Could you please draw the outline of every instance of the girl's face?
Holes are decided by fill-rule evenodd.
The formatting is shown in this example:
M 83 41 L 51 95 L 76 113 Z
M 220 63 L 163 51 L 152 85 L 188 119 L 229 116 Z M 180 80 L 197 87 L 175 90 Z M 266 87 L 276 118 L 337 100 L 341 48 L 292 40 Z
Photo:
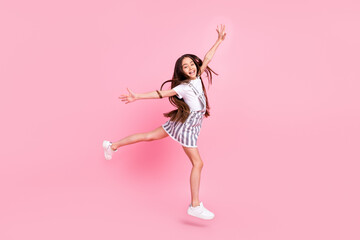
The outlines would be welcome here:
M 183 71 L 189 78 L 193 80 L 196 79 L 197 69 L 196 65 L 195 64 L 191 58 L 187 57 L 185 57 L 182 61 L 182 69 Z

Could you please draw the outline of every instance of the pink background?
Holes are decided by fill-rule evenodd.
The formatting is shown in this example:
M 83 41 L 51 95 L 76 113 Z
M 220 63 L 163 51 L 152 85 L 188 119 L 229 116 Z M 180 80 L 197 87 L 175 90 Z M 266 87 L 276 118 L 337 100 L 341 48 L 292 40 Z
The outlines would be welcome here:
M 0 239 L 262 239 L 266 240 L 341 239 L 359 239 L 360 210 L 359 177 L 360 111 L 359 79 L 360 5 L 358 1 L 228 1 L 68 1 L 15 1 L 0 2 L 1 156 Z M 191 165 L 180 145 L 169 138 L 155 142 L 134 144 L 119 150 L 111 161 L 105 161 L 101 144 L 104 139 L 115 141 L 129 134 L 155 129 L 167 120 L 161 114 L 173 108 L 167 100 L 147 100 L 125 105 L 118 98 L 128 87 L 138 93 L 158 89 L 162 82 L 171 78 L 176 59 L 186 52 L 203 57 L 217 39 L 216 24 L 226 24 L 227 37 L 218 49 L 210 65 L 219 74 L 210 88 L 209 95 L 212 117 L 205 119 L 199 141 L 199 149 L 204 162 L 199 199 L 217 216 L 210 222 L 187 216 L 186 210 L 190 200 L 189 178 Z

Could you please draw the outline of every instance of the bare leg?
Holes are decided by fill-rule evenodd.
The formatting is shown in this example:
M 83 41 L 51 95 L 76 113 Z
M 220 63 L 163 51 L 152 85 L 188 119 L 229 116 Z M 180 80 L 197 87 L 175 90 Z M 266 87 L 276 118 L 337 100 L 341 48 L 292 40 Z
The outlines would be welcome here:
M 142 141 L 151 141 L 161 139 L 167 137 L 168 135 L 162 127 L 161 126 L 152 131 L 144 133 L 139 133 L 128 136 L 116 142 L 113 142 L 112 145 L 112 149 L 115 150 L 120 147 L 131 144 L 136 143 Z
M 200 204 L 199 197 L 199 193 L 200 181 L 201 171 L 203 167 L 203 163 L 200 156 L 198 149 L 199 148 L 193 148 L 183 147 L 184 150 L 187 155 L 191 161 L 191 162 L 193 166 L 191 172 L 190 178 L 191 198 L 191 203 L 193 207 L 201 205 Z

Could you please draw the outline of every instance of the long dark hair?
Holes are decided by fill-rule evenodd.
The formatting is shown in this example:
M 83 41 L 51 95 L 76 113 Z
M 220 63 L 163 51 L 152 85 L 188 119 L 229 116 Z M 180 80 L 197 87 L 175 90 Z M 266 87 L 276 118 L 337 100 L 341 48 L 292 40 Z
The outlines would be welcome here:
M 210 108 L 206 91 L 203 81 L 200 75 L 199 76 L 200 71 L 200 67 L 201 67 L 203 63 L 201 59 L 195 55 L 191 54 L 185 54 L 176 60 L 173 76 L 172 79 L 164 82 L 161 86 L 160 91 L 166 83 L 171 82 L 171 89 L 181 84 L 190 82 L 190 80 L 184 72 L 182 67 L 182 63 L 183 59 L 187 57 L 192 59 L 196 66 L 197 70 L 196 76 L 200 77 L 206 101 L 206 108 L 205 117 L 211 116 L 209 112 Z M 190 111 L 189 107 L 183 99 L 179 99 L 176 95 L 169 98 L 170 103 L 178 109 L 174 110 L 164 114 L 165 117 L 170 117 L 170 121 L 178 121 L 184 123 L 189 115 Z M 213 84 L 212 83 L 212 73 L 219 75 L 214 72 L 211 68 L 207 66 L 205 70 L 208 80 L 209 85 Z

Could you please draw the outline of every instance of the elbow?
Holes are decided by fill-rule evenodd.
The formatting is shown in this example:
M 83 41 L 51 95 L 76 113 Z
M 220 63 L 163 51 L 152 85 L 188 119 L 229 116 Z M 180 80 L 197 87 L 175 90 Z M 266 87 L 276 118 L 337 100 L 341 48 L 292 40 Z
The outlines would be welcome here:
M 212 55 L 207 54 L 204 58 L 204 61 L 202 62 L 210 62 L 212 58 Z

